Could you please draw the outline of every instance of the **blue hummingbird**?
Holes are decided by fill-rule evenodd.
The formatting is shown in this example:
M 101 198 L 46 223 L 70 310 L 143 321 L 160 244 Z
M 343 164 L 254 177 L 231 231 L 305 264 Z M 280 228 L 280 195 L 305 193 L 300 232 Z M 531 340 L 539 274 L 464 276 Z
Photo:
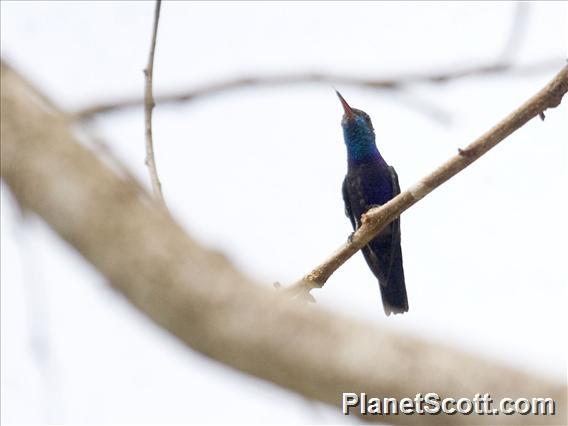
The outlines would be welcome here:
M 342 192 L 345 205 L 345 212 L 355 230 L 361 226 L 361 215 L 371 208 L 382 205 L 400 193 L 400 188 L 397 174 L 394 168 L 386 163 L 376 146 L 374 130 L 369 116 L 363 111 L 350 107 L 340 93 L 336 91 L 344 110 L 344 114 L 341 122 L 347 151 L 348 169 L 342 187 Z M 361 250 L 369 267 L 379 282 L 384 311 L 386 315 L 408 312 L 409 308 L 406 291 L 401 249 L 400 218 L 393 221 Z

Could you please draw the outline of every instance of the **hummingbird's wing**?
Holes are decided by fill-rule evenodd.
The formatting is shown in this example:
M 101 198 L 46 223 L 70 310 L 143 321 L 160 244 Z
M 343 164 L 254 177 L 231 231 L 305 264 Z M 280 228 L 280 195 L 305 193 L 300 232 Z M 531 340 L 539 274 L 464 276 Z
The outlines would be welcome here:
M 400 241 L 400 221 L 398 217 L 384 229 L 366 246 L 362 250 L 365 259 L 369 267 L 379 282 L 385 314 L 406 312 L 409 308 L 406 293 Z M 360 216 L 370 208 L 375 206 L 366 204 L 360 177 L 356 176 L 350 180 L 346 177 L 343 183 L 342 192 L 345 205 L 345 213 L 353 225 L 353 229 L 357 229 L 360 225 Z M 390 181 L 394 197 L 400 193 L 398 178 L 395 169 L 389 166 Z
M 344 202 L 345 208 L 345 214 L 349 219 L 352 224 L 353 230 L 357 230 L 359 218 L 354 217 L 351 205 L 350 196 L 349 198 L 348 182 L 347 175 L 343 181 L 342 190 L 342 194 Z
M 387 315 L 391 313 L 402 313 L 408 311 L 408 304 L 402 259 L 400 229 L 400 217 L 391 222 L 388 226 L 363 249 L 363 253 L 371 270 L 378 279 L 382 297 L 384 310 Z M 397 174 L 393 167 L 389 166 L 393 196 L 400 194 L 400 187 Z
M 380 247 L 386 247 L 383 255 L 377 253 L 381 267 L 384 271 L 385 279 L 384 285 L 381 281 L 380 286 L 384 310 L 387 315 L 391 313 L 403 313 L 409 310 L 406 290 L 401 248 L 400 218 L 397 218 L 388 225 L 387 229 L 390 229 L 390 235 L 387 233 L 382 237 L 381 233 L 377 239 Z M 400 187 L 397 174 L 393 167 L 389 166 L 393 191 L 393 197 L 397 196 L 400 192 Z M 389 243 L 384 246 L 380 238 L 390 239 Z M 373 252 L 374 244 L 374 239 L 370 245 Z
M 400 267 L 402 270 L 402 256 L 400 252 L 398 255 L 394 251 L 398 248 L 399 253 L 401 248 L 400 217 L 393 220 L 390 225 L 391 233 L 391 247 L 393 252 L 390 260 L 390 264 L 388 269 L 387 276 L 390 279 L 392 273 L 394 268 L 396 267 L 395 263 L 400 259 Z M 397 173 L 393 167 L 389 165 L 389 171 L 391 176 L 391 180 L 393 191 L 393 198 L 400 194 L 400 187 Z M 404 277 L 403 282 L 404 284 Z

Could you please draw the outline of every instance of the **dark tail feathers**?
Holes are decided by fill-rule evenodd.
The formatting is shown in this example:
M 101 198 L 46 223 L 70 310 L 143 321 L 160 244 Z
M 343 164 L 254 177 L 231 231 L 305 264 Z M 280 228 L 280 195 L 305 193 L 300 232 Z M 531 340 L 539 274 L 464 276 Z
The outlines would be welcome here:
M 402 281 L 394 280 L 390 281 L 387 286 L 383 286 L 379 283 L 382 299 L 384 311 L 388 317 L 391 313 L 398 314 L 407 312 L 409 308 L 404 280 L 402 276 Z

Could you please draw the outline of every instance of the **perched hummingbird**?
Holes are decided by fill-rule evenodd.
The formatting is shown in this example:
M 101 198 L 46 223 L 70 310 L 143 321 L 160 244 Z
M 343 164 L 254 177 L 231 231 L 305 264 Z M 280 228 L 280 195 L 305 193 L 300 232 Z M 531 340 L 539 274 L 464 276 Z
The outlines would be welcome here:
M 342 125 L 348 160 L 348 171 L 343 183 L 342 190 L 346 214 L 355 230 L 361 226 L 361 215 L 371 208 L 382 205 L 400 193 L 398 178 L 395 169 L 387 164 L 376 147 L 374 130 L 369 116 L 363 111 L 350 107 L 340 93 L 336 91 L 344 110 Z M 400 221 L 398 217 L 384 229 L 362 249 L 366 262 L 379 282 L 385 315 L 408 312 L 408 306 L 401 250 Z

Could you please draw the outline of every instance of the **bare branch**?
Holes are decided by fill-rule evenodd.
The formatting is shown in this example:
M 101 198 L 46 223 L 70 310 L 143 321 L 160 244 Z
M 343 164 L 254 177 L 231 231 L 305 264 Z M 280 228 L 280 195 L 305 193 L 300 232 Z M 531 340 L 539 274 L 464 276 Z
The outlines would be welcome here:
M 568 66 L 566 66 L 544 88 L 495 126 L 465 148 L 459 150 L 458 154 L 451 158 L 431 173 L 381 207 L 370 209 L 362 218 L 362 225 L 352 236 L 347 243 L 342 246 L 327 259 L 293 285 L 283 289 L 293 297 L 304 297 L 307 292 L 314 288 L 322 287 L 331 275 L 344 263 L 371 240 L 386 226 L 403 212 L 425 196 L 471 164 L 504 139 L 536 116 L 542 117 L 546 109 L 555 107 L 559 105 L 568 88 Z
M 366 392 L 369 396 L 401 398 L 433 390 L 442 398 L 470 396 L 487 391 L 493 399 L 541 396 L 556 399 L 556 416 L 423 415 L 378 417 L 364 416 L 367 421 L 386 421 L 393 424 L 434 425 L 445 424 L 563 424 L 566 420 L 566 390 L 564 386 L 506 366 L 423 340 L 388 332 L 314 306 L 309 308 L 293 303 L 271 289 L 259 287 L 241 273 L 223 256 L 199 245 L 161 208 L 140 195 L 137 187 L 115 173 L 75 139 L 70 130 L 68 118 L 47 103 L 14 71 L 2 63 L 1 82 L 1 176 L 21 204 L 38 215 L 112 283 L 113 287 L 158 324 L 197 351 L 235 368 L 297 392 L 307 397 L 340 406 L 342 392 Z M 434 182 L 427 181 L 415 189 L 413 197 L 420 198 L 433 186 Z M 561 86 L 550 85 L 553 98 L 560 102 Z M 534 108 L 538 111 L 554 104 L 544 100 Z M 365 227 L 377 222 L 371 212 Z M 355 239 L 359 245 L 364 238 L 360 235 Z M 530 107 L 524 113 L 532 116 Z
M 555 69 L 563 62 L 559 60 L 549 60 L 528 66 L 516 67 L 502 62 L 485 65 L 468 67 L 449 71 L 416 73 L 417 74 L 397 73 L 397 77 L 392 77 L 373 79 L 348 75 L 302 72 L 302 73 L 244 77 L 216 82 L 201 87 L 178 91 L 175 93 L 156 96 L 155 101 L 161 105 L 188 102 L 237 89 L 268 86 L 311 83 L 324 83 L 345 86 L 351 85 L 366 88 L 392 90 L 401 89 L 413 84 L 426 83 L 443 83 L 462 78 L 503 73 L 508 70 L 511 74 L 524 75 L 551 69 Z M 72 114 L 75 120 L 85 120 L 97 115 L 140 106 L 144 103 L 140 98 L 136 97 L 87 107 Z M 436 115 L 440 115 L 439 111 L 435 111 Z
M 157 33 L 161 4 L 161 0 L 156 0 L 155 9 L 153 29 L 147 67 L 144 71 L 145 77 L 145 92 L 144 96 L 145 116 L 146 152 L 146 156 L 145 163 L 148 168 L 150 176 L 152 188 L 154 195 L 164 208 L 167 208 L 162 192 L 157 170 L 153 148 L 152 125 L 152 114 L 155 104 L 153 96 L 153 67 Z

